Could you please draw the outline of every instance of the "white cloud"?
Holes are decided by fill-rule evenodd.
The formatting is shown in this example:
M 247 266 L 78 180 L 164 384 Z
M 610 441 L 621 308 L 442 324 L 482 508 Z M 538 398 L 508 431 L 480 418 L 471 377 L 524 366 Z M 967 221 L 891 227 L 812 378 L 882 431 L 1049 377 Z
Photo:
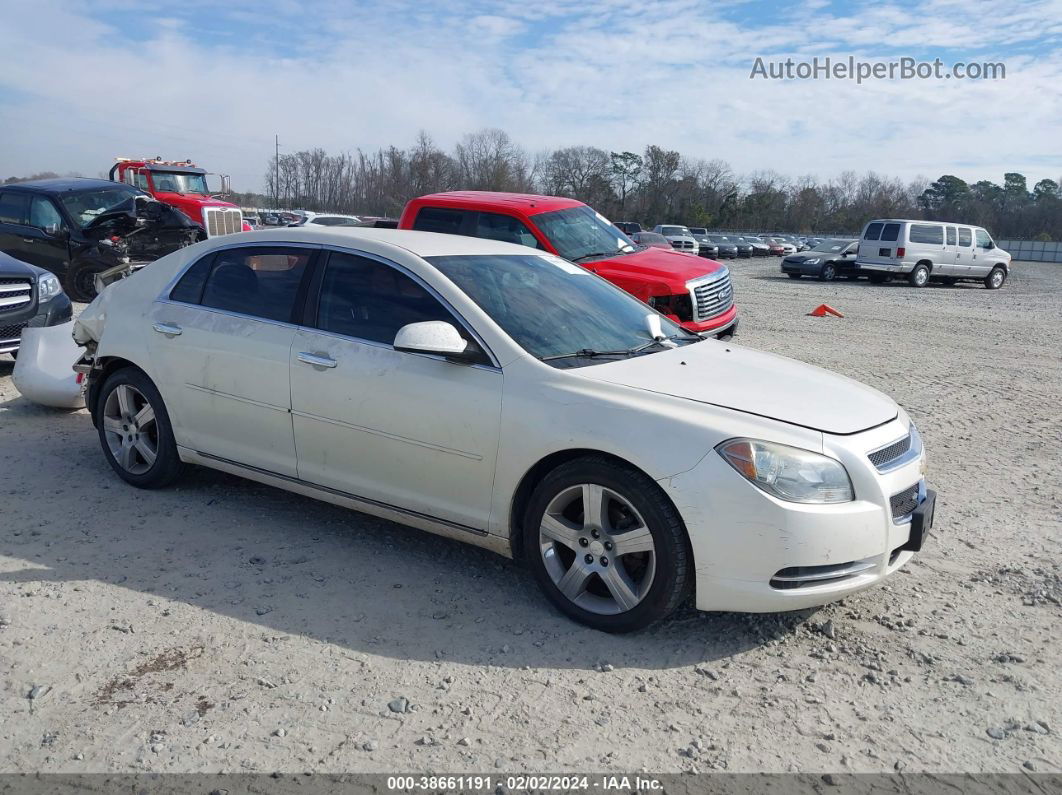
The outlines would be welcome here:
M 191 157 L 209 168 L 233 174 L 236 188 L 259 188 L 276 132 L 287 151 L 315 146 L 335 151 L 408 144 L 424 128 L 444 147 L 483 125 L 502 127 L 530 150 L 580 143 L 637 151 L 654 142 L 696 157 L 727 159 L 739 172 L 763 169 L 828 177 L 848 168 L 906 177 L 955 173 L 971 179 L 1000 178 L 1004 170 L 1024 170 L 1031 180 L 1062 174 L 1056 132 L 1062 125 L 1062 57 L 1055 43 L 1062 34 L 1058 0 L 1018 2 L 1001 17 L 992 2 L 934 0 L 914 11 L 887 3 L 856 7 L 847 17 L 814 0 L 771 19 L 742 18 L 741 9 L 686 0 L 588 0 L 582 3 L 471 0 L 456 14 L 413 0 L 368 6 L 267 1 L 223 6 L 190 2 L 158 19 L 113 2 L 107 12 L 57 0 L 6 9 L 0 20 L 0 83 L 0 176 L 44 170 L 104 172 L 117 154 Z M 905 55 L 1007 62 L 1006 81 L 771 82 L 748 79 L 753 60 L 824 56 L 884 59 Z

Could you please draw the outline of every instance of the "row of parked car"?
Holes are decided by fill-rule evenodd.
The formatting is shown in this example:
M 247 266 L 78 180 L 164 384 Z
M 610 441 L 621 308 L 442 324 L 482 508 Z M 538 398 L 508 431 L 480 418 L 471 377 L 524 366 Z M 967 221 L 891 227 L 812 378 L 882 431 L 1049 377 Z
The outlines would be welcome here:
M 660 224 L 647 231 L 638 222 L 622 221 L 614 225 L 640 245 L 649 247 L 668 248 L 713 259 L 744 258 L 788 255 L 808 250 L 825 238 L 778 233 L 757 235 L 745 233 L 711 232 L 706 228 L 671 224 Z

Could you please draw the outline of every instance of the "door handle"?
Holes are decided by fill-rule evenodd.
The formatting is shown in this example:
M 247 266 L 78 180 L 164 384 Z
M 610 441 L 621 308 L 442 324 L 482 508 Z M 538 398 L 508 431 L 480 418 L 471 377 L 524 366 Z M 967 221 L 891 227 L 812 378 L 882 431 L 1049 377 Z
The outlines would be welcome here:
M 22 238 L 22 242 L 29 244 L 36 242 L 36 238 Z
M 182 332 L 181 327 L 177 325 L 168 323 L 157 322 L 153 324 L 154 331 L 170 337 L 179 336 Z
M 331 368 L 335 368 L 337 364 L 336 360 L 328 357 L 307 352 L 298 352 L 297 359 L 301 362 L 317 367 Z

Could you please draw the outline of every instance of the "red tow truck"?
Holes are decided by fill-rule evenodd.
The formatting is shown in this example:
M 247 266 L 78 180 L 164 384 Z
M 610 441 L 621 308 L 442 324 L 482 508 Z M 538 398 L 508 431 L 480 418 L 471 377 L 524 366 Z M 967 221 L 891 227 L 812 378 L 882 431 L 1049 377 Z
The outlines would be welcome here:
M 739 321 L 729 271 L 722 263 L 692 254 L 638 246 L 613 224 L 584 203 L 568 198 L 537 195 L 472 191 L 437 193 L 412 199 L 405 207 L 397 228 L 465 235 L 517 243 L 553 253 L 600 275 L 692 331 L 724 338 L 734 335 Z
M 206 236 L 210 237 L 252 230 L 243 220 L 242 213 L 238 206 L 221 200 L 212 195 L 207 184 L 207 171 L 190 161 L 167 161 L 160 158 L 144 159 L 118 157 L 108 173 L 111 180 L 133 185 L 149 193 L 156 199 L 179 210 L 201 226 Z M 218 175 L 221 180 L 221 194 L 229 193 L 229 178 L 225 175 Z

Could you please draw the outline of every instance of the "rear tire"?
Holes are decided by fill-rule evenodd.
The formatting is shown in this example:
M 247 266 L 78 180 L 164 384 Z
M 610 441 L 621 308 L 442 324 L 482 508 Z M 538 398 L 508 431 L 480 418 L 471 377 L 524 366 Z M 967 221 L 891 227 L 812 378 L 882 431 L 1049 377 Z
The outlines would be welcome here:
M 992 290 L 1001 288 L 1006 281 L 1007 275 L 1004 268 L 997 265 L 984 280 L 985 287 Z
M 538 584 L 550 601 L 570 618 L 598 630 L 615 633 L 636 631 L 666 617 L 687 598 L 693 586 L 692 557 L 684 522 L 657 483 L 634 468 L 602 456 L 587 456 L 559 465 L 536 486 L 523 517 L 523 549 Z
M 175 480 L 180 474 L 182 467 L 168 414 L 160 393 L 145 373 L 133 367 L 126 367 L 111 374 L 100 389 L 95 413 L 99 438 L 106 459 L 117 474 L 128 483 L 139 488 L 161 488 Z
M 922 288 L 928 285 L 930 277 L 930 268 L 924 264 L 918 264 L 908 275 L 908 281 L 911 286 L 918 288 Z

